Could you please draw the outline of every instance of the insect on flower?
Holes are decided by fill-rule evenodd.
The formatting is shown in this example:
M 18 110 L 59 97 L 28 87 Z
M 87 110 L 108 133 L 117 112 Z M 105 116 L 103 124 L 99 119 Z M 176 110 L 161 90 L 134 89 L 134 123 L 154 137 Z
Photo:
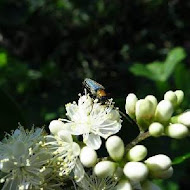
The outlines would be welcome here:
M 93 96 L 98 99 L 101 103 L 109 105 L 111 104 L 113 105 L 112 99 L 108 100 L 108 96 L 105 90 L 104 86 L 103 86 L 95 81 L 89 78 L 87 78 L 83 81 L 83 85 L 92 95 Z M 130 123 L 134 123 L 134 122 L 130 117 L 130 116 L 123 113 L 124 112 L 119 111 L 120 114 L 127 119 Z
M 102 102 L 106 101 L 108 99 L 107 94 L 105 91 L 105 90 L 104 86 L 103 86 L 95 81 L 91 79 L 87 78 L 83 81 L 83 83 L 84 87 L 95 97 Z

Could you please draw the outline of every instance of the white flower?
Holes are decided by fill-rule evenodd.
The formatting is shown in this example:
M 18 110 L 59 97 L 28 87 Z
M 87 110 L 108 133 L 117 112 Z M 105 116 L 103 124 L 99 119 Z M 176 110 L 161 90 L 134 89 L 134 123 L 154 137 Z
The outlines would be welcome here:
M 54 136 L 50 135 L 46 136 L 47 143 L 45 145 L 52 153 L 54 155 L 51 161 L 51 165 L 53 168 L 58 174 L 58 176 L 65 176 L 69 175 L 72 170 L 75 166 L 78 155 L 79 157 L 80 152 L 80 148 L 78 144 L 74 142 L 73 141 L 71 134 L 66 131 L 63 131 L 63 130 L 59 132 Z
M 71 134 L 76 135 L 83 135 L 83 142 L 88 146 L 89 146 L 95 150 L 100 148 L 102 142 L 100 137 L 106 138 L 113 134 L 117 133 L 121 128 L 121 121 L 120 117 L 119 112 L 111 103 L 108 105 L 103 105 L 95 100 L 93 100 L 88 94 L 80 97 L 78 101 L 78 104 L 75 102 L 67 104 L 66 107 L 67 114 L 66 114 L 70 120 L 64 120 L 62 121 L 66 121 L 65 126 L 65 128 L 61 127 L 60 126 L 60 130 L 65 130 L 67 129 Z
M 85 172 L 84 178 L 79 182 L 77 184 L 80 188 L 82 190 L 114 190 L 117 183 L 113 178 L 109 177 L 103 178 L 99 178 L 95 175 L 94 174 L 90 175 L 89 175 L 86 173 Z
M 49 152 L 42 147 L 45 140 L 43 136 L 43 130 L 39 128 L 29 131 L 25 130 L 20 125 L 20 128 L 14 131 L 12 135 L 7 135 L 0 144 L 0 168 L 3 177 L 0 180 L 1 183 L 4 183 L 2 190 L 22 190 L 34 188 L 38 189 L 45 180 L 45 176 L 48 172 L 47 171 L 47 164 L 51 156 Z

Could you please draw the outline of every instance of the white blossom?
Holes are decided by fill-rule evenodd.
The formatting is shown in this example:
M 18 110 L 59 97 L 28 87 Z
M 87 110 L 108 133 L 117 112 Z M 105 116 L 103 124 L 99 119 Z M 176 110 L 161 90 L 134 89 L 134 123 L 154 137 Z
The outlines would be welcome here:
M 60 127 L 60 130 L 66 130 L 72 134 L 75 135 L 83 135 L 83 142 L 88 146 L 89 146 L 95 150 L 100 148 L 102 142 L 100 137 L 107 138 L 111 135 L 117 133 L 121 128 L 121 121 L 119 113 L 119 111 L 115 108 L 114 107 L 112 103 L 104 105 L 93 99 L 87 94 L 80 97 L 78 101 L 78 105 L 76 102 L 66 104 L 66 109 L 67 113 L 66 114 L 69 119 L 69 120 L 62 119 L 65 121 L 64 127 Z
M 85 172 L 84 178 L 79 182 L 77 184 L 80 188 L 78 189 L 85 190 L 115 190 L 115 187 L 117 183 L 118 182 L 113 179 L 114 178 L 109 177 L 103 178 L 99 178 L 95 175 L 94 174 L 90 175 L 89 175 L 86 173 Z
M 38 189 L 45 180 L 45 178 L 48 172 L 47 165 L 51 156 L 51 154 L 42 147 L 45 140 L 42 134 L 44 129 L 37 128 L 30 131 L 24 129 L 20 125 L 20 128 L 14 131 L 11 135 L 7 135 L 0 144 L 0 165 L 1 177 L 0 182 L 4 184 L 2 190 L 22 190 L 35 188 Z
M 50 135 L 46 136 L 47 143 L 45 144 L 46 146 L 52 153 L 54 155 L 51 161 L 52 162 L 51 164 L 53 168 L 58 174 L 58 176 L 65 176 L 69 175 L 72 170 L 75 166 L 78 155 L 79 157 L 80 152 L 80 148 L 78 144 L 74 142 L 73 141 L 71 134 L 66 131 L 60 131 L 54 136 Z

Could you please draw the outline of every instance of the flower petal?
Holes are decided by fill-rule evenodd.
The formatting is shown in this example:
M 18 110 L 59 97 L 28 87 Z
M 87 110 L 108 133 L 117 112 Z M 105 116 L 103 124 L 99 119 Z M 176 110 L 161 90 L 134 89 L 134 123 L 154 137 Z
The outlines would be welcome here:
M 101 139 L 99 135 L 94 135 L 96 134 L 91 133 L 88 137 L 84 143 L 87 143 L 85 144 L 95 150 L 99 149 L 102 143 Z M 83 137 L 84 139 L 84 136 Z

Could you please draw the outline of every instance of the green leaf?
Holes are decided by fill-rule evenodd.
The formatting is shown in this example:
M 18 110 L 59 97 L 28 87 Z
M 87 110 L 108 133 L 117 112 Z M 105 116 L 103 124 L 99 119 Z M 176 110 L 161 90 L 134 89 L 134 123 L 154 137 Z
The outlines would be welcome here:
M 173 49 L 168 53 L 168 55 L 165 61 L 163 62 L 157 61 L 150 63 L 146 65 L 142 64 L 134 64 L 130 69 L 130 70 L 134 75 L 139 76 L 143 76 L 147 78 L 155 81 L 159 81 L 164 82 L 168 80 L 168 79 L 172 74 L 178 63 L 179 64 L 186 56 L 185 52 L 183 48 L 178 47 Z
M 130 66 L 130 70 L 134 75 L 139 76 L 143 76 L 149 79 L 156 81 L 163 81 L 163 79 L 162 75 L 164 70 L 164 66 L 162 62 L 158 62 L 156 61 L 154 62 L 146 65 L 140 64 L 134 64 L 131 68 Z
M 7 54 L 5 52 L 1 52 L 0 55 L 0 67 L 2 67 L 6 65 L 7 63 Z
M 173 49 L 172 49 L 169 53 L 166 59 L 164 66 L 164 70 L 165 80 L 166 80 L 170 77 L 177 65 L 178 64 L 186 57 L 186 54 L 183 48 L 178 47 Z
M 175 158 L 172 163 L 173 163 L 173 165 L 181 164 L 181 163 L 190 158 L 190 153 L 186 153 L 186 154 Z

